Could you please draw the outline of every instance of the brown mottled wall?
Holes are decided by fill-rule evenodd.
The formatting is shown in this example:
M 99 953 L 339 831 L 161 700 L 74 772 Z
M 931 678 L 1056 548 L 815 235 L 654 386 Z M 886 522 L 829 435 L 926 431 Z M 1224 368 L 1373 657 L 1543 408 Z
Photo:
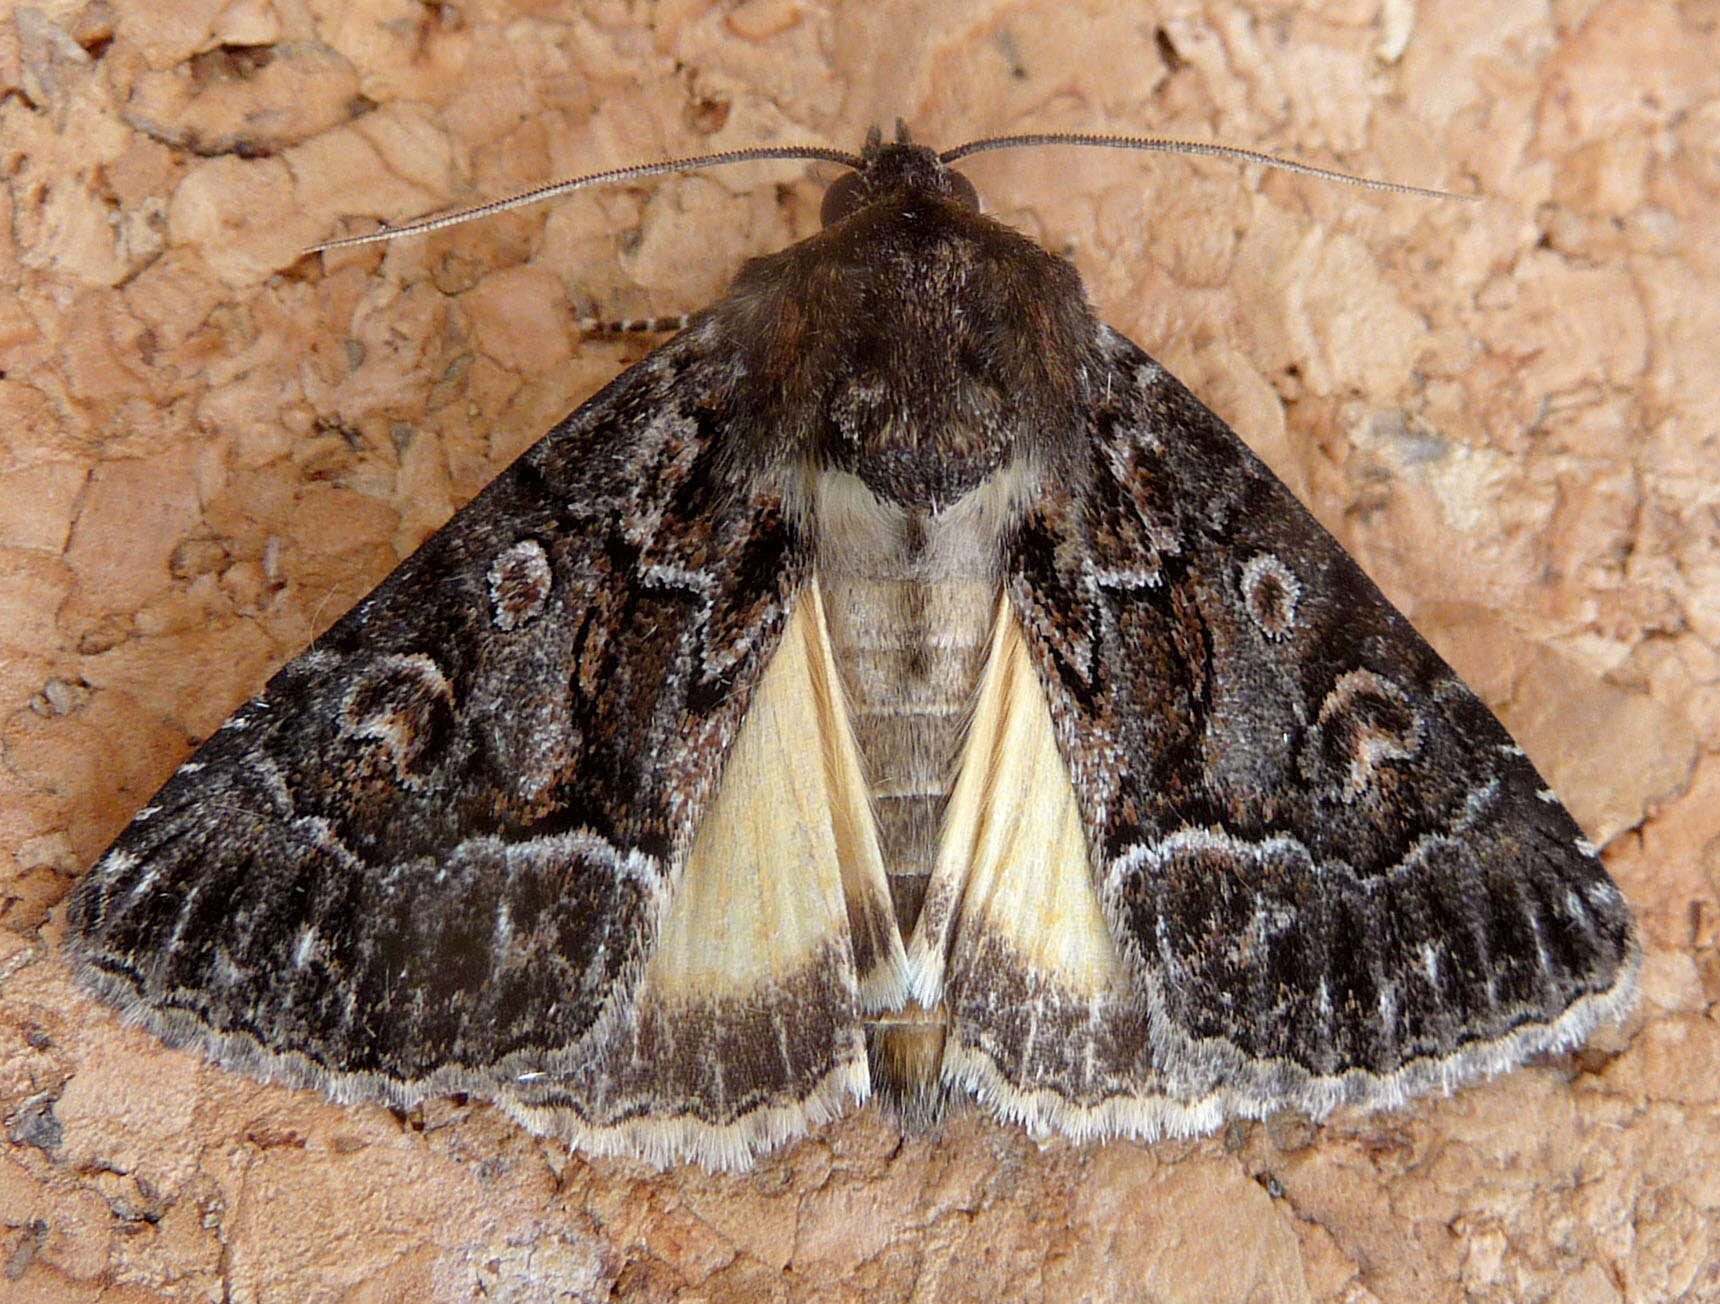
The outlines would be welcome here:
M 1551 1300 L 1588 1303 L 1720 1298 L 1720 498 L 1720 7 L 1703 0 L 1328 0 L 1324 3 L 808 3 L 143 3 L 19 4 L 0 15 L 0 1205 L 0 1297 L 9 1300 Z M 56 951 L 63 894 L 191 746 L 538 434 L 641 350 L 579 339 L 575 317 L 689 310 L 711 297 L 746 257 L 811 231 L 820 189 L 805 167 L 766 165 L 614 189 L 377 250 L 301 260 L 296 251 L 354 218 L 401 217 L 599 167 L 760 143 L 856 144 L 868 124 L 902 116 L 929 142 L 1056 128 L 1198 135 L 1481 196 L 1476 204 L 1389 197 L 1211 162 L 1057 151 L 987 155 L 967 169 L 994 212 L 1075 258 L 1102 316 L 1163 360 L 1266 456 L 1507 722 L 1586 827 L 1640 915 L 1647 954 L 1638 1013 L 1583 1051 L 1400 1113 L 1239 1126 L 1201 1142 L 1070 1147 L 964 1115 L 937 1137 L 904 1141 L 866 1110 L 736 1178 L 587 1163 L 525 1136 L 489 1108 L 439 1100 L 406 1118 L 251 1082 L 155 1044 L 76 992 Z

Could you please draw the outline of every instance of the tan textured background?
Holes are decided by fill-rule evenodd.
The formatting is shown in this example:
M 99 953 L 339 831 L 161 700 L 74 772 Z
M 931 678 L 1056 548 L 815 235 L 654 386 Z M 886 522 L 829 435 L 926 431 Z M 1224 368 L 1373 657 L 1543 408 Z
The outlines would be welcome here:
M 1328 0 L 1324 3 L 699 4 L 261 0 L 42 4 L 0 13 L 0 1106 L 0 1297 L 9 1300 L 1355 1300 L 1720 1299 L 1720 955 L 1720 5 L 1713 0 Z M 193 744 L 559 415 L 638 353 L 638 345 L 579 341 L 572 317 L 695 308 L 746 256 L 810 232 L 820 189 L 803 166 L 761 166 L 611 191 L 378 251 L 300 260 L 295 251 L 351 217 L 402 216 L 579 171 L 679 153 L 802 139 L 845 146 L 900 114 L 933 143 L 1025 129 L 1164 130 L 1282 151 L 1372 174 L 1481 192 L 1479 205 L 1389 198 L 1211 163 L 1053 151 L 989 156 L 968 169 L 995 212 L 1075 257 L 1102 315 L 1178 372 L 1271 460 L 1516 732 L 1597 842 L 1640 915 L 1648 954 L 1639 1013 L 1585 1051 L 1398 1114 L 1240 1126 L 1201 1142 L 1073 1148 L 964 1116 L 935 1139 L 904 1142 L 867 1110 L 737 1178 L 583 1163 L 524 1135 L 486 1107 L 437 1100 L 409 1118 L 252 1083 L 160 1047 L 75 993 L 55 949 L 63 894 Z

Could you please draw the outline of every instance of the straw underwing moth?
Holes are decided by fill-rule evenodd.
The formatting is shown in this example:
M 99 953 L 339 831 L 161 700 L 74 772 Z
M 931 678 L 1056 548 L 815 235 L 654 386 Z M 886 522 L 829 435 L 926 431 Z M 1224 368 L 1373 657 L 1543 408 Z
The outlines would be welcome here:
M 964 1095 L 1004 1117 L 1078 1138 L 1193 1132 L 1282 1109 L 1389 1104 L 1573 1044 L 1628 1001 L 1638 954 L 1631 912 L 1580 831 L 1497 721 L 1238 438 L 1141 350 L 1094 319 L 1072 266 L 979 212 L 971 186 L 930 149 L 874 138 L 827 198 L 823 232 L 746 266 L 725 296 L 546 435 L 228 721 L 137 815 L 71 898 L 69 944 L 84 980 L 165 1039 L 255 1073 L 400 1105 L 446 1090 L 478 1093 L 535 1129 L 594 1151 L 732 1167 L 871 1096 L 920 1125 Z

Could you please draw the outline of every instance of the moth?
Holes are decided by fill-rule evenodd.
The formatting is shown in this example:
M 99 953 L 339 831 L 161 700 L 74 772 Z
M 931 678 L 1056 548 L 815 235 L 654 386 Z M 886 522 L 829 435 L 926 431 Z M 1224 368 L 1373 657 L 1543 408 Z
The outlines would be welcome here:
M 744 267 L 722 298 L 543 437 L 200 746 L 107 851 L 69 900 L 69 949 L 86 983 L 167 1041 L 266 1077 L 403 1108 L 431 1093 L 469 1092 L 586 1151 L 733 1168 L 870 1098 L 923 1127 L 962 1097 L 1035 1130 L 1082 1139 L 1195 1133 L 1278 1110 L 1391 1105 L 1577 1042 L 1629 1001 L 1639 954 L 1631 912 L 1579 828 L 1501 726 L 1249 448 L 1156 362 L 1094 317 L 1073 266 L 986 215 L 948 155 L 875 133 L 826 197 L 822 232 Z

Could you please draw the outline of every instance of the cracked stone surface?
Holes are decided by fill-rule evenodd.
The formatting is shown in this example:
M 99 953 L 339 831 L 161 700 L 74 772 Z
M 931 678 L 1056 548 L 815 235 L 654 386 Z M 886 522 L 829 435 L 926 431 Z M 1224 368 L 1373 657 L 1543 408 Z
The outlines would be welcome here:
M 1720 240 L 1720 7 L 1711 0 L 1398 0 L 905 3 L 470 3 L 76 0 L 0 13 L 0 1296 L 12 1301 L 751 1300 L 1649 1301 L 1720 1298 Z M 1638 1012 L 1579 1052 L 1402 1112 L 1239 1125 L 1200 1142 L 1070 1147 L 964 1114 L 933 1137 L 906 1139 L 865 1110 L 737 1177 L 583 1162 L 463 1100 L 436 1100 L 405 1117 L 252 1082 L 156 1044 L 77 992 L 56 950 L 68 888 L 193 745 L 520 450 L 646 346 L 578 337 L 576 318 L 683 312 L 711 298 L 746 257 L 811 232 L 820 191 L 816 169 L 769 164 L 595 192 L 391 247 L 301 259 L 299 249 L 327 235 L 622 163 L 795 139 L 853 148 L 868 125 L 904 117 L 929 142 L 1052 128 L 1167 133 L 1280 151 L 1360 173 L 1479 194 L 1478 203 L 1392 197 L 1214 162 L 1057 151 L 984 155 L 967 169 L 993 212 L 1074 258 L 1102 315 L 1180 374 L 1274 465 L 1506 721 L 1582 822 L 1640 915 L 1647 954 Z

